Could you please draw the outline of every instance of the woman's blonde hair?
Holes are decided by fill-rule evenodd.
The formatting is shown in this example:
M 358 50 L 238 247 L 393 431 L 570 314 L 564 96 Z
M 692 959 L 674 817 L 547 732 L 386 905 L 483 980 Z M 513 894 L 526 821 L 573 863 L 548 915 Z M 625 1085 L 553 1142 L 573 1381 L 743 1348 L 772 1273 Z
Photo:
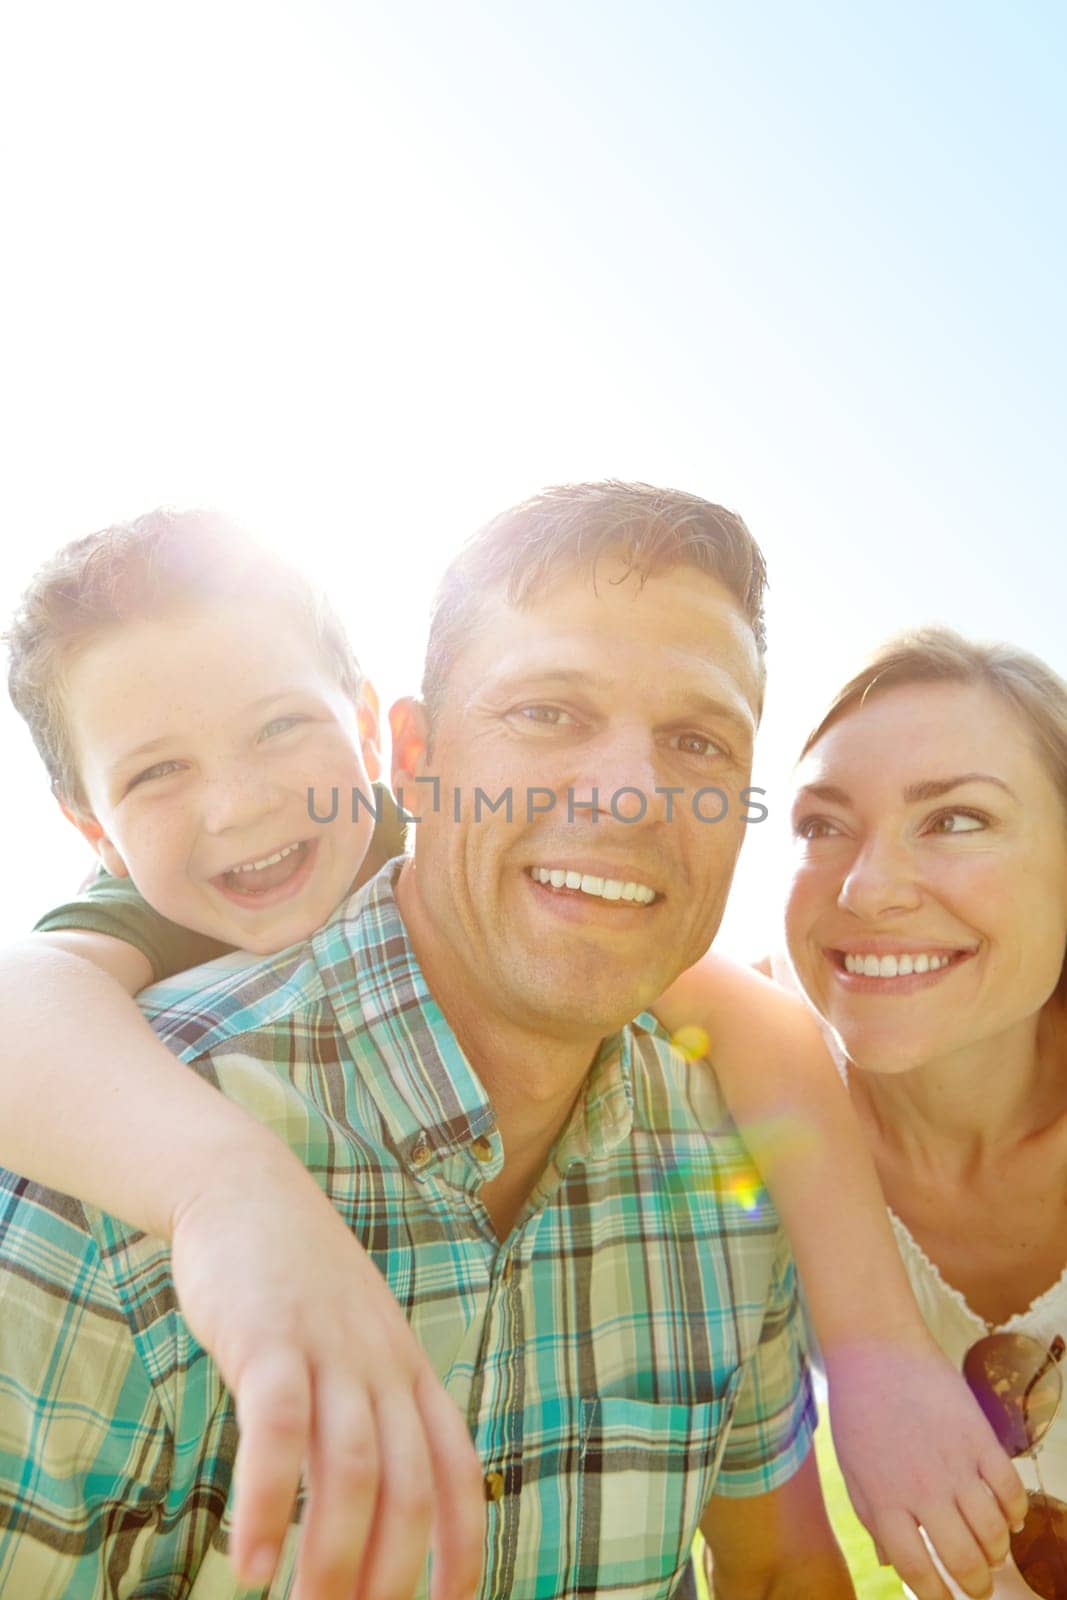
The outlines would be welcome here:
M 896 635 L 881 646 L 867 662 L 836 694 L 825 714 L 804 743 L 801 758 L 847 713 L 862 706 L 871 695 L 910 684 L 932 682 L 954 682 L 985 687 L 1008 704 L 1020 717 L 1057 788 L 1067 813 L 1067 684 L 1040 659 L 1010 644 L 974 642 L 946 627 L 930 626 Z

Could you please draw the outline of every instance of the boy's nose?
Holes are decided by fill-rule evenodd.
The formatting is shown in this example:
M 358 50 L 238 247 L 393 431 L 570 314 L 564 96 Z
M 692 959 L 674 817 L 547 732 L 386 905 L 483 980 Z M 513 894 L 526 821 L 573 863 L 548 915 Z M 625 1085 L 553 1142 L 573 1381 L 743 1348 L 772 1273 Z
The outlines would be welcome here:
M 276 809 L 280 803 L 281 793 L 274 785 L 250 778 L 231 777 L 218 779 L 206 785 L 202 801 L 201 817 L 204 828 L 209 834 L 219 834 L 249 825 Z

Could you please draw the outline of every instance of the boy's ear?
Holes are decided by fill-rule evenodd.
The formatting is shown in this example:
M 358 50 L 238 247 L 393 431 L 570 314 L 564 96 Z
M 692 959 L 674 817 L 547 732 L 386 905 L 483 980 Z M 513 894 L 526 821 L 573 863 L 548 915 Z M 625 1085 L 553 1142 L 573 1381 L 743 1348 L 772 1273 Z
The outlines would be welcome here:
M 369 777 L 373 783 L 380 777 L 382 771 L 379 708 L 378 696 L 370 680 L 364 680 L 357 708 L 358 725 L 364 763 Z
M 115 877 L 129 877 L 128 869 L 123 859 L 104 831 L 102 826 L 90 813 L 78 811 L 63 800 L 58 800 L 60 809 L 67 819 L 88 842 L 100 859 L 108 872 Z
M 418 812 L 418 797 L 425 791 L 425 786 L 416 786 L 415 778 L 424 775 L 429 745 L 429 725 L 425 707 L 416 697 L 404 697 L 391 707 L 389 715 L 393 755 L 392 768 L 393 790 L 398 796 L 403 789 L 405 808 L 414 814 Z

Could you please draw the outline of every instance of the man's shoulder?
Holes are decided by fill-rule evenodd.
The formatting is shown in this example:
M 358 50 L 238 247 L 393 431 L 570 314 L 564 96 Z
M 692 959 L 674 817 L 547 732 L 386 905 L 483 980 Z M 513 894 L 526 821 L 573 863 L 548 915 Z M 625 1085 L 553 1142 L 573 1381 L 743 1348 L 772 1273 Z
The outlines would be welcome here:
M 635 1113 L 639 1125 L 646 1119 L 655 1124 L 741 1141 L 715 1070 L 711 1053 L 695 1061 L 673 1042 L 672 1037 L 654 1015 L 646 1012 L 638 1016 L 624 1031 L 629 1035 L 634 1065 Z
M 310 941 L 270 956 L 258 958 L 239 951 L 168 978 L 142 991 L 137 1000 L 158 1036 L 181 1059 L 189 1061 L 263 1030 L 278 1027 L 322 999 L 322 983 Z
M 310 938 L 272 955 L 259 957 L 238 950 L 149 987 L 138 996 L 138 1002 L 160 1038 L 183 1060 L 190 1061 L 224 1048 L 239 1048 L 241 1041 L 290 1026 L 310 1025 L 321 1016 L 329 1017 L 331 997 L 344 992 L 346 1007 L 358 1006 L 360 985 L 373 965 L 383 902 L 392 903 L 386 868 L 379 875 L 348 897 Z

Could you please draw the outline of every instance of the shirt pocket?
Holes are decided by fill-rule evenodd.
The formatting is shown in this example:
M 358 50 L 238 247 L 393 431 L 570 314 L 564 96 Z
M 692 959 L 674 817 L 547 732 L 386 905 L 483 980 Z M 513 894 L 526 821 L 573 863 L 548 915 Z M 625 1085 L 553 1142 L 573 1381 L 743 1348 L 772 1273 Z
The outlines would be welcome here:
M 732 1374 L 720 1398 L 695 1405 L 650 1403 L 611 1396 L 582 1401 L 582 1441 L 576 1547 L 576 1592 L 599 1591 L 636 1600 L 669 1595 L 678 1582 L 718 1471 L 742 1375 L 740 1369 Z

